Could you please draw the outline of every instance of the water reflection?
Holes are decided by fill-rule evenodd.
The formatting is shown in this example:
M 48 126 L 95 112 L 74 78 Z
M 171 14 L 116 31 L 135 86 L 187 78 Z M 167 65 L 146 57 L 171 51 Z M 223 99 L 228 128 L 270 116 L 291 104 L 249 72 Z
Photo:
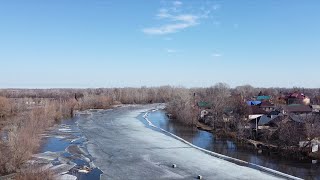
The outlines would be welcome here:
M 305 179 L 320 179 L 320 164 L 318 163 L 314 164 L 310 161 L 303 160 L 289 159 L 282 157 L 277 154 L 266 152 L 258 153 L 256 150 L 248 148 L 247 146 L 240 144 L 228 138 L 217 138 L 214 134 L 204 131 L 199 130 L 196 128 L 171 120 L 166 116 L 164 111 L 156 111 L 149 114 L 149 120 L 156 126 L 166 130 L 194 144 L 195 145 L 208 150 L 225 155 L 270 168 L 275 170 L 289 174 L 298 177 Z

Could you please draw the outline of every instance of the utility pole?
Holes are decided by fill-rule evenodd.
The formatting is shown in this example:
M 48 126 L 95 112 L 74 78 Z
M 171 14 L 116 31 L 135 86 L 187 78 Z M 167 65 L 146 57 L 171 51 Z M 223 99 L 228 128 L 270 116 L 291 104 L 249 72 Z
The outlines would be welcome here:
M 194 110 L 194 114 L 197 114 L 197 111 L 196 106 L 197 108 L 196 103 L 196 94 L 194 91 L 193 95 L 194 103 L 194 108 L 193 106 Z M 194 118 L 195 118 L 193 115 L 192 119 L 192 123 L 194 126 Z M 197 117 L 197 116 L 196 115 L 196 117 Z
M 256 139 L 257 141 L 258 131 L 258 118 L 256 116 Z

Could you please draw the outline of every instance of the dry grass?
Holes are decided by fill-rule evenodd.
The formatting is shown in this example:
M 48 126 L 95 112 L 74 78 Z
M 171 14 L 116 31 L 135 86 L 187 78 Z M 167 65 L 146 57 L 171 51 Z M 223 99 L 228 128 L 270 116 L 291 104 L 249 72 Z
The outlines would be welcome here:
M 110 107 L 113 103 L 112 99 L 110 97 L 102 95 L 87 95 L 83 97 L 80 103 L 80 108 L 81 110 L 90 109 L 106 109 Z
M 23 172 L 19 172 L 15 177 L 16 180 L 55 180 L 54 175 L 51 171 L 47 170 L 43 170 L 38 168 L 39 169 L 33 169 L 32 167 L 27 170 L 28 171 Z
M 11 105 L 10 101 L 6 98 L 4 97 L 0 97 L 0 118 L 2 118 L 9 115 L 11 110 Z

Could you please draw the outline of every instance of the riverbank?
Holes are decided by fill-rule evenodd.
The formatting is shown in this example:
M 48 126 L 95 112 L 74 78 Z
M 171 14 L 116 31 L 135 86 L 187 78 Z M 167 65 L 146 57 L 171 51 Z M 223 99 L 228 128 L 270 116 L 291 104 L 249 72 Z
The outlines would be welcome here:
M 44 133 L 42 135 L 42 144 L 39 149 L 38 153 L 33 155 L 31 159 L 24 165 L 27 166 L 41 169 L 43 171 L 51 171 L 55 179 L 65 179 L 74 180 L 78 179 L 85 180 L 99 180 L 102 173 L 103 172 L 94 165 L 92 156 L 88 153 L 87 148 L 87 140 L 78 127 L 78 118 L 89 118 L 92 112 L 96 112 L 98 110 L 88 110 L 75 113 L 74 118 L 63 120 L 58 124 L 49 129 Z
M 240 138 L 237 136 L 237 132 L 233 132 L 227 131 L 224 129 L 215 129 L 212 127 L 200 122 L 197 122 L 194 126 L 198 128 L 200 130 L 207 131 L 207 132 L 215 134 L 217 136 L 230 138 L 244 145 L 249 149 L 255 149 L 259 152 L 265 151 L 266 152 L 270 152 L 279 154 L 279 156 L 285 157 L 291 159 L 304 160 L 308 160 L 312 162 L 317 162 L 320 158 L 320 152 L 308 152 L 304 149 L 297 147 L 282 147 L 278 145 L 270 143 L 271 142 L 266 142 L 250 139 Z
M 275 153 L 262 150 L 262 152 L 256 149 L 252 146 L 248 147 L 248 145 L 244 142 L 235 141 L 234 139 L 220 134 L 218 135 L 213 132 L 204 131 L 192 126 L 183 124 L 183 123 L 168 118 L 165 111 L 159 110 L 160 111 L 150 112 L 148 118 L 154 125 L 174 134 L 197 146 L 207 150 L 221 154 L 255 164 L 265 167 L 288 174 L 305 179 L 319 179 L 320 169 L 320 163 L 309 160 L 303 160 L 291 158 L 287 158 Z

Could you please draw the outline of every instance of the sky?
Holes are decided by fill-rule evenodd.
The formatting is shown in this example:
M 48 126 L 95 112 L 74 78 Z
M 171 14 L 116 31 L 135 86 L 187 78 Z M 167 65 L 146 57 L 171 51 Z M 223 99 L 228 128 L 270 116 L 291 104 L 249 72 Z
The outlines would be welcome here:
M 275 0 L 261 1 L 243 0 L 239 1 L 229 0 L 210 1 L 206 0 L 70 0 L 12 0 L 8 1 L 0 0 L 0 88 L 77 88 L 154 86 L 169 85 L 191 87 L 207 87 L 219 82 L 227 83 L 232 87 L 246 84 L 250 84 L 256 87 L 305 87 L 320 88 L 320 61 L 320 1 L 316 0 L 303 1 L 299 0 Z

